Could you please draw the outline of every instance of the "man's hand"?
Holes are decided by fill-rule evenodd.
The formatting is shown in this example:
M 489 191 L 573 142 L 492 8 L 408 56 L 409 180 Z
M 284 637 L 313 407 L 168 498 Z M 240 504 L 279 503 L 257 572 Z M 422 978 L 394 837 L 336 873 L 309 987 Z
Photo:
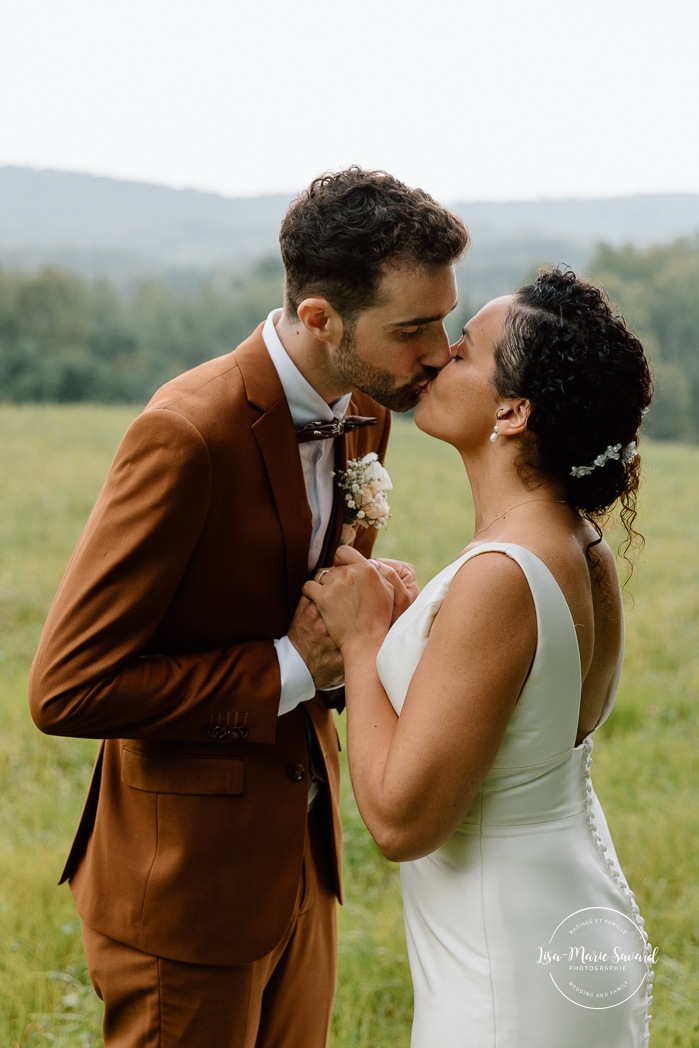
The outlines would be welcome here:
M 298 604 L 287 635 L 305 663 L 313 679 L 316 688 L 320 690 L 331 688 L 342 683 L 344 679 L 344 669 L 341 655 L 329 635 L 322 618 L 315 604 L 306 597 L 302 597 Z

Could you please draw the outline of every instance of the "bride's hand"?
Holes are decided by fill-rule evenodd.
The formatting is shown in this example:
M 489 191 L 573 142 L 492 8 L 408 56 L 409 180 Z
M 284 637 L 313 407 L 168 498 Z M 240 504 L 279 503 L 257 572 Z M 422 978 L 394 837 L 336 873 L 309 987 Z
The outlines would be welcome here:
M 376 567 L 385 582 L 389 584 L 393 591 L 393 601 L 392 624 L 411 605 L 418 595 L 419 589 L 415 571 L 412 565 L 406 562 L 385 558 L 373 559 L 369 562 Z
M 378 646 L 386 635 L 391 624 L 393 607 L 393 588 L 382 576 L 377 566 L 368 561 L 361 553 L 349 546 L 341 546 L 336 555 L 334 566 L 317 572 L 314 580 L 308 581 L 303 588 L 303 594 L 315 603 L 322 616 L 329 634 L 338 648 L 342 650 L 354 640 L 361 639 L 362 643 L 369 644 L 373 640 Z

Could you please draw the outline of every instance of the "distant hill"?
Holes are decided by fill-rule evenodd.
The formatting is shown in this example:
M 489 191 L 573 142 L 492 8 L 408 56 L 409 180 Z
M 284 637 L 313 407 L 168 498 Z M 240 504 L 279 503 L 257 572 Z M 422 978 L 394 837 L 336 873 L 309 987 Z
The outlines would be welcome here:
M 0 263 L 31 269 L 48 264 L 59 264 L 90 276 L 105 275 L 121 284 L 145 276 L 187 270 L 193 275 L 221 267 L 237 269 L 278 252 L 278 229 L 290 198 L 282 195 L 236 198 L 83 174 L 0 166 Z M 699 233 L 699 194 L 515 202 L 460 201 L 449 205 L 463 216 L 473 235 L 473 246 L 461 278 L 475 299 L 511 288 L 534 264 L 563 262 L 582 269 L 600 240 L 616 246 L 626 243 L 641 247 Z
M 0 167 L 0 257 L 53 260 L 64 254 L 96 261 L 108 255 L 129 257 L 146 265 L 209 267 L 232 262 L 246 262 L 275 251 L 279 225 L 289 201 L 287 197 L 227 198 L 214 194 L 88 175 L 8 166 Z
M 474 235 L 488 242 L 503 239 L 561 238 L 583 244 L 602 241 L 617 247 L 627 243 L 641 248 L 658 243 L 663 243 L 699 233 L 699 194 L 657 194 L 595 199 L 571 199 L 504 202 L 460 202 L 452 207 L 467 220 Z

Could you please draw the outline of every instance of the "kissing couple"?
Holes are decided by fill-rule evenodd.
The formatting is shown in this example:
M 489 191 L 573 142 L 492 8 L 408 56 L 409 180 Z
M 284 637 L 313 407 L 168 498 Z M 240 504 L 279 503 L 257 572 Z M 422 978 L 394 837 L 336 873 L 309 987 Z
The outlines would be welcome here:
M 624 649 L 622 607 L 614 559 L 601 534 L 601 522 L 615 504 L 633 542 L 640 424 L 652 393 L 644 350 L 596 287 L 556 269 L 480 310 L 451 347 L 443 323 L 457 301 L 454 267 L 469 243 L 463 222 L 424 193 L 386 174 L 354 167 L 320 177 L 290 205 L 279 235 L 285 274 L 284 300 L 237 349 L 181 375 L 157 391 L 126 433 L 49 612 L 30 676 L 30 711 L 43 732 L 100 740 L 85 807 L 64 871 L 80 912 L 89 976 L 104 1005 L 105 1048 L 325 1048 L 336 981 L 336 900 L 341 897 L 338 741 L 333 712 L 346 702 L 350 773 L 361 814 L 385 855 L 400 863 L 415 1006 L 412 1048 L 555 1048 L 607 1043 L 630 1048 L 645 1044 L 651 977 L 645 932 L 640 940 L 637 984 L 615 1008 L 576 1007 L 537 958 L 560 923 L 582 908 L 616 912 L 635 929 L 643 928 L 589 778 L 593 733 L 610 713 Z M 358 529 L 353 547 L 340 545 L 344 509 L 333 477 L 369 455 L 384 463 L 392 412 L 414 408 L 418 428 L 458 449 L 473 493 L 475 529 L 464 522 L 464 551 L 419 593 L 409 566 L 372 557 L 377 528 Z M 613 948 L 618 929 L 599 924 L 597 949 Z

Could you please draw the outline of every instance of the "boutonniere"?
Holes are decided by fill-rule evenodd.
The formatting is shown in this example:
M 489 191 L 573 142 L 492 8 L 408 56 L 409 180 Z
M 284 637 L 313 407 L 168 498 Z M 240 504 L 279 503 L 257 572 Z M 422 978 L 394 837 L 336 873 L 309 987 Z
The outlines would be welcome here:
M 358 530 L 370 528 L 381 528 L 386 524 L 390 514 L 390 509 L 385 493 L 393 489 L 389 475 L 379 461 L 377 453 L 371 452 L 361 458 L 350 460 L 346 469 L 337 471 L 336 478 L 344 500 L 344 511 L 341 544 L 351 545 Z

